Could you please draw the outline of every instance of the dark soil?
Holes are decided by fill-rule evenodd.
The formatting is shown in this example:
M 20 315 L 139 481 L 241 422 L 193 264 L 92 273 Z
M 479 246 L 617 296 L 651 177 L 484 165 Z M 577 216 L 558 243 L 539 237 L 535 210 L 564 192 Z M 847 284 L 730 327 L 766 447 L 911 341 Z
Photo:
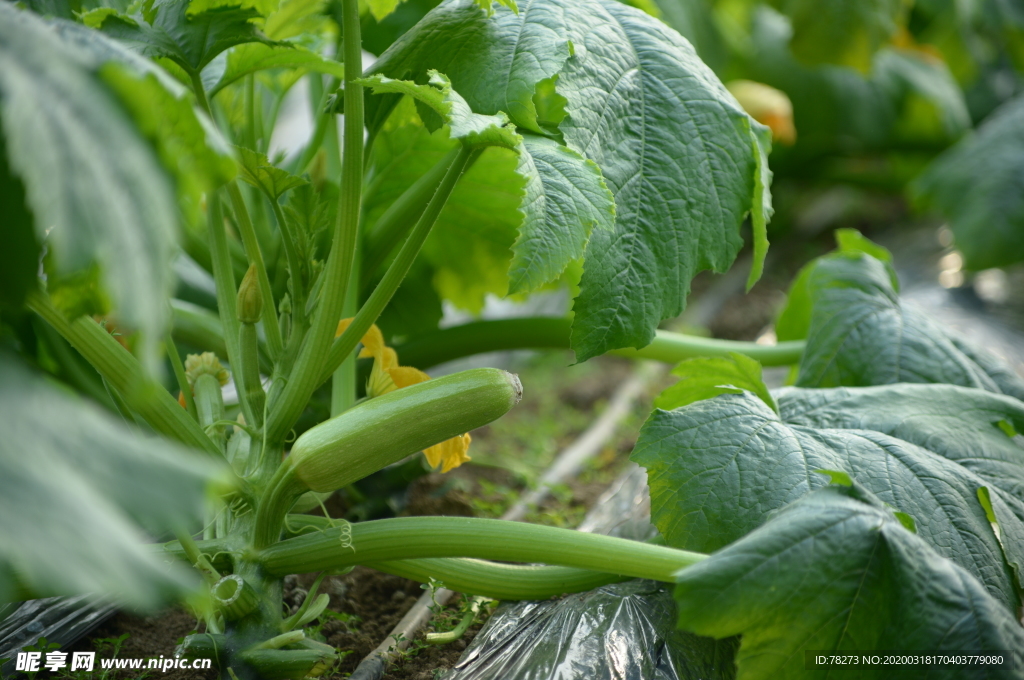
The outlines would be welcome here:
M 116 655 L 120 659 L 136 658 L 173 657 L 175 648 L 181 639 L 197 630 L 197 619 L 182 609 L 176 608 L 160 614 L 149 616 L 139 616 L 122 611 L 96 629 L 91 636 L 62 651 L 97 651 L 96 669 L 100 668 L 98 659 L 114 657 L 113 640 L 128 635 L 119 644 Z M 208 670 L 174 669 L 165 673 L 158 670 L 143 672 L 128 670 L 113 670 L 107 678 L 126 678 L 158 677 L 162 680 L 212 680 L 218 677 L 217 669 L 213 668 Z M 93 677 L 98 677 L 98 671 Z

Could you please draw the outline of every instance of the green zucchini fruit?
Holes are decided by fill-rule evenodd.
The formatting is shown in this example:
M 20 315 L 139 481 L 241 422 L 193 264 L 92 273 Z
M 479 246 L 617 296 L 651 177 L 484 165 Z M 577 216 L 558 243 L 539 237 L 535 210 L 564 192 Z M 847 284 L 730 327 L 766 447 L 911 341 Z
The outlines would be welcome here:
M 292 477 L 312 491 L 327 492 L 346 486 L 409 455 L 493 421 L 511 409 L 521 398 L 522 388 L 517 376 L 495 368 L 479 368 L 465 371 L 403 388 L 366 401 L 343 413 L 308 430 L 295 442 L 288 459 Z

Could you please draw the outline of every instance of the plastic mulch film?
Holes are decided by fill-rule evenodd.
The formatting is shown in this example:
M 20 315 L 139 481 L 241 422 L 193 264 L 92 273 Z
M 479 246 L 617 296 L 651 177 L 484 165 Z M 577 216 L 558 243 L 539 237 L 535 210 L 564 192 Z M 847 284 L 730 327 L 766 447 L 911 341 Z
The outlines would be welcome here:
M 14 672 L 14 661 L 17 652 L 28 646 L 37 644 L 40 638 L 46 638 L 48 642 L 63 645 L 71 644 L 99 625 L 118 609 L 113 605 L 97 602 L 93 596 L 84 595 L 72 597 L 55 597 L 28 601 L 20 604 L 0 605 L 0 659 L 11 659 L 0 668 L 0 675 L 6 677 Z
M 676 611 L 669 584 L 635 580 L 566 596 L 558 601 L 503 603 L 469 646 L 457 665 L 444 676 L 444 680 L 726 680 L 735 677 L 734 656 L 738 639 L 717 641 L 676 630 Z M 602 495 L 579 529 L 637 540 L 647 540 L 658 534 L 650 522 L 650 502 L 645 470 L 633 465 Z
M 734 677 L 735 639 L 718 641 L 675 630 L 675 608 L 669 585 L 649 581 L 635 580 L 571 595 L 556 601 L 508 603 L 501 605 L 464 654 L 461 660 L 443 679 L 450 680 L 722 680 Z

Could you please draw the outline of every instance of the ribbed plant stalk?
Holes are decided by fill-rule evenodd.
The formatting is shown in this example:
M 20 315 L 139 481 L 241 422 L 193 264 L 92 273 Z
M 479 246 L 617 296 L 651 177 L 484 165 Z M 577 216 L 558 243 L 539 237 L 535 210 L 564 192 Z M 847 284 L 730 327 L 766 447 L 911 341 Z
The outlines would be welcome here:
M 344 84 L 344 142 L 338 212 L 330 253 L 325 268 L 323 290 L 312 321 L 287 382 L 278 399 L 273 403 L 265 434 L 267 441 L 275 444 L 283 441 L 305 407 L 316 387 L 323 382 L 320 376 L 329 353 L 337 324 L 341 316 L 352 271 L 362 203 L 364 127 L 363 122 L 363 88 L 360 82 L 362 56 L 358 0 L 342 0 L 345 69 Z
M 424 558 L 462 557 L 511 562 L 540 563 L 673 583 L 676 571 L 705 559 L 707 555 L 612 537 L 553 527 L 499 520 L 456 517 L 413 517 L 378 520 L 325 529 L 319 532 L 282 541 L 261 550 L 256 558 L 270 575 L 283 575 L 342 568 L 354 565 Z
M 222 426 L 216 424 L 224 419 L 224 406 L 220 383 L 213 375 L 201 375 L 194 381 L 193 388 L 199 421 L 203 428 L 220 447 L 221 443 Z M 216 427 L 217 433 L 211 432 Z
M 222 454 L 199 425 L 162 386 L 156 384 L 149 378 L 137 359 L 114 339 L 108 332 L 92 319 L 84 316 L 69 322 L 44 293 L 34 292 L 28 298 L 27 305 L 48 323 L 81 354 L 112 387 L 125 398 L 133 411 L 141 416 L 154 430 L 194 448 L 218 457 Z

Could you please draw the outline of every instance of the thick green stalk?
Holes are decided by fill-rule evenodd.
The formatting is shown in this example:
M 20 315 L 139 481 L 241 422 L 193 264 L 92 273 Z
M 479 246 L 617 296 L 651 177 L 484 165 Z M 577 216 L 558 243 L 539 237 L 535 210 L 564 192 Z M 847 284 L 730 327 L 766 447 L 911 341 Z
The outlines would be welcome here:
M 305 407 L 315 388 L 323 382 L 321 376 L 342 311 L 352 270 L 361 211 L 364 127 L 363 122 L 363 87 L 359 84 L 362 57 L 358 0 L 343 0 L 344 62 L 346 66 L 344 82 L 344 144 L 338 214 L 330 253 L 325 269 L 323 291 L 311 325 L 278 403 L 273 404 L 266 433 L 268 443 L 276 444 L 283 441 Z M 336 365 L 327 374 L 332 373 Z
M 570 349 L 571 322 L 568 318 L 534 317 L 474 322 L 424 334 L 396 348 L 402 364 L 425 369 L 445 362 L 479 353 L 515 349 Z M 610 354 L 639 359 L 649 359 L 672 363 L 677 363 L 688 358 L 704 356 L 723 356 L 732 351 L 754 358 L 766 366 L 782 366 L 799 362 L 805 342 L 801 341 L 782 342 L 774 345 L 761 345 L 756 343 L 716 339 L 657 330 L 652 344 L 638 350 L 630 349 L 612 350 Z
M 464 170 L 478 152 L 461 145 L 459 151 L 427 206 L 383 278 L 363 305 L 350 325 L 330 349 L 329 358 L 316 384 L 324 382 L 352 352 L 363 336 L 377 319 L 407 274 L 441 211 Z
M 612 537 L 526 523 L 487 519 L 455 517 L 409 517 L 363 522 L 281 541 L 260 551 L 256 557 L 269 574 L 276 576 L 398 560 L 439 557 L 465 557 L 511 562 L 542 563 L 673 583 L 676 571 L 705 559 L 706 555 Z
M 69 323 L 43 293 L 33 293 L 28 300 L 28 306 L 45 320 L 83 356 L 111 386 L 127 399 L 129 406 L 144 419 L 154 430 L 194 448 L 218 457 L 222 454 L 199 425 L 164 388 L 148 378 L 138 360 L 115 340 L 107 331 L 89 317 L 81 317 Z
M 264 302 L 264 313 L 262 317 L 267 343 L 272 359 L 279 357 L 283 349 L 283 345 L 273 295 L 259 243 L 245 203 L 236 181 L 232 180 L 225 186 L 237 219 L 240 235 L 250 263 L 256 265 L 259 284 Z
M 623 580 L 622 576 L 570 567 L 531 565 L 516 565 L 461 558 L 425 558 L 379 562 L 363 565 L 391 574 L 426 583 L 433 579 L 453 591 L 488 597 L 499 600 L 543 600 L 566 593 L 580 592 Z
M 422 558 L 375 562 L 364 564 L 384 572 L 427 583 L 433 578 L 454 591 L 489 597 L 500 600 L 542 600 L 565 593 L 586 591 L 606 584 L 621 581 L 626 577 L 608 573 L 570 567 L 538 565 L 519 565 L 464 558 Z M 309 515 L 290 515 L 288 526 L 301 536 L 312 530 L 321 531 L 331 527 L 330 519 Z M 206 555 L 219 555 L 223 561 L 223 569 L 230 566 L 227 556 L 231 550 L 223 540 L 198 541 L 198 549 Z M 158 547 L 162 553 L 182 559 L 190 560 L 180 544 L 172 542 Z
M 405 237 L 423 212 L 428 202 L 435 194 L 448 169 L 460 153 L 460 146 L 457 146 L 407 189 L 388 208 L 375 223 L 372 231 L 366 235 L 365 255 L 362 262 L 361 285 L 366 285 L 386 258 Z

